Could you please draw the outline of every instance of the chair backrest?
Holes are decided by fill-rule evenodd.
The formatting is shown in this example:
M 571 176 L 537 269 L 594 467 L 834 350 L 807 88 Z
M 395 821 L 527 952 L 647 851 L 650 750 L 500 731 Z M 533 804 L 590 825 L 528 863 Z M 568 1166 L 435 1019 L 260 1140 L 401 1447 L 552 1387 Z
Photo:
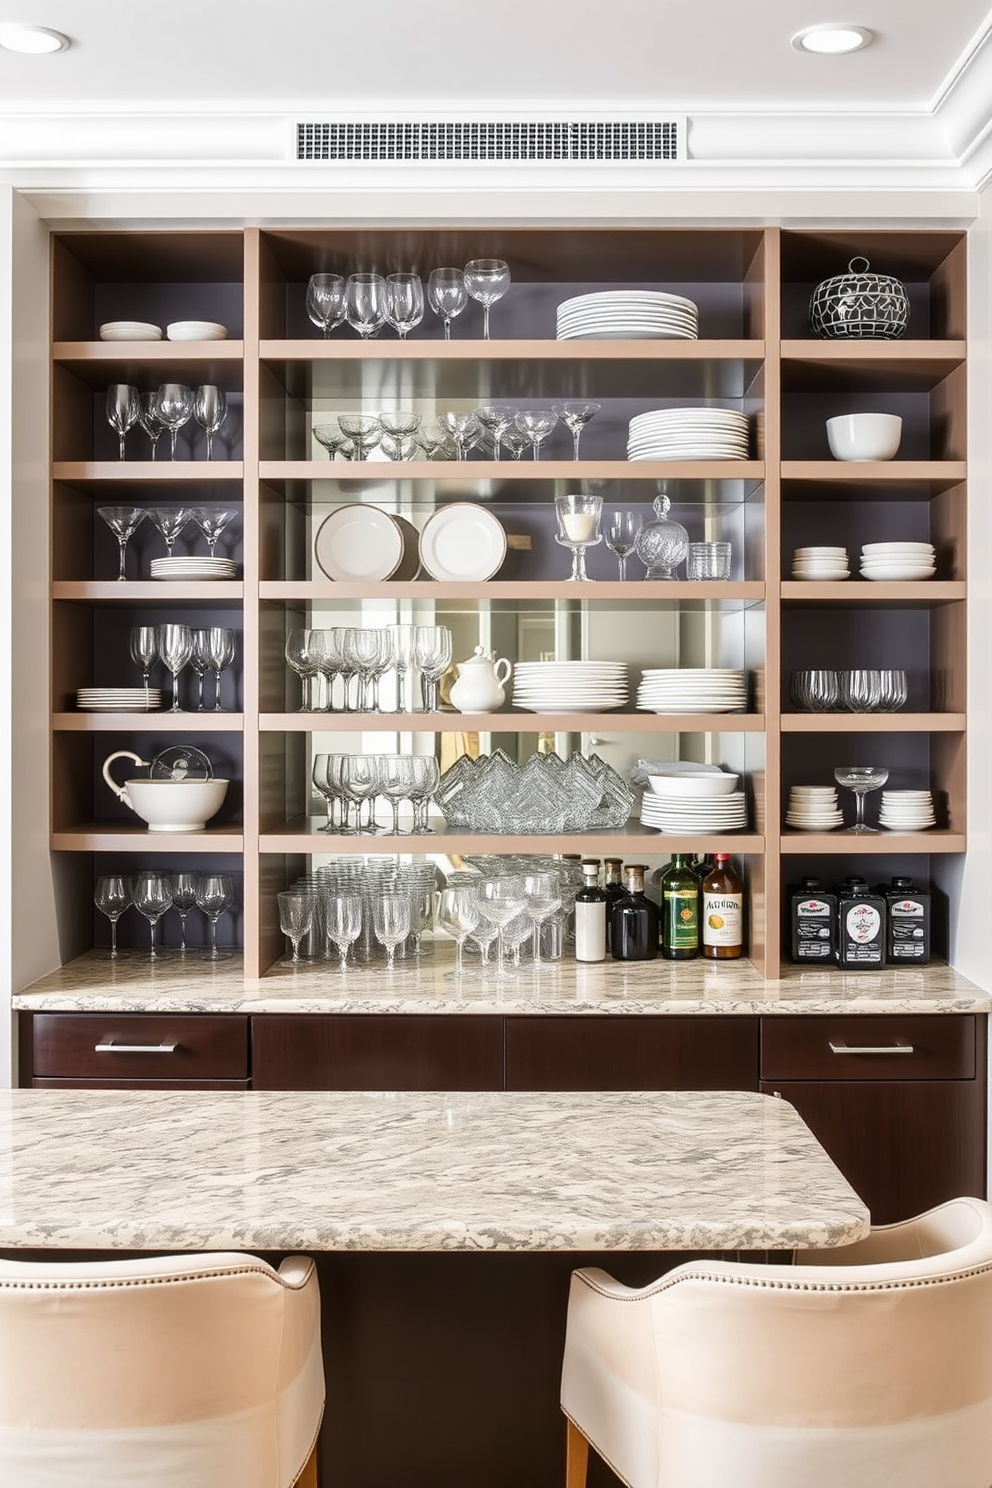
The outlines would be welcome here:
M 115 1488 L 140 1483 L 143 1488 L 291 1488 L 310 1455 L 323 1407 L 319 1295 L 313 1262 L 295 1256 L 276 1269 L 250 1254 L 217 1253 L 92 1263 L 0 1261 L 0 1484 L 21 1488 Z

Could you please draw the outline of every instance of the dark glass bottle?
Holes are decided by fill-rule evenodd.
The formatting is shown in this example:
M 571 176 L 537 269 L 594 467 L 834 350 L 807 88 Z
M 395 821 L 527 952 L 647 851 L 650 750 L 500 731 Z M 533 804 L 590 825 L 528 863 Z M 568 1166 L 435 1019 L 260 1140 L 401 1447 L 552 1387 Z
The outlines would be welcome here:
M 743 883 L 730 866 L 729 854 L 715 853 L 713 857 L 713 869 L 702 884 L 702 955 L 709 959 L 734 959 L 743 955 Z
M 624 868 L 624 893 L 613 905 L 611 916 L 611 949 L 614 960 L 638 961 L 655 959 L 658 955 L 659 917 L 657 907 L 644 895 L 644 876 L 647 865 L 629 864 Z
M 607 954 L 607 912 L 609 901 L 605 890 L 599 887 L 599 861 L 585 860 L 582 864 L 584 882 L 575 899 L 575 960 L 586 963 L 605 961 Z
M 663 958 L 676 960 L 691 959 L 698 956 L 700 932 L 699 921 L 700 881 L 692 866 L 690 854 L 676 853 L 660 876 L 659 883 L 661 890 L 661 953 Z
M 612 916 L 613 907 L 625 892 L 623 881 L 623 870 L 622 859 L 609 857 L 603 859 L 604 869 L 603 887 L 608 899 L 607 912 L 607 939 L 610 944 Z

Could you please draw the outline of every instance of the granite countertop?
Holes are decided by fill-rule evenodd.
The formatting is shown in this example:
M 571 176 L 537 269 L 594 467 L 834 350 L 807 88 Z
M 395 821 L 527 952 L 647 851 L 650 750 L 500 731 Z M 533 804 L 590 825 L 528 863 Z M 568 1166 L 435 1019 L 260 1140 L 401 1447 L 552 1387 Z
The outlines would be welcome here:
M 848 1244 L 868 1232 L 868 1212 L 789 1103 L 763 1095 L 732 1092 L 541 1094 L 0 1091 L 0 1247 L 423 1251 L 787 1249 Z
M 383 961 L 339 973 L 336 963 L 277 963 L 263 979 L 245 979 L 239 956 L 213 962 L 206 955 L 169 953 L 154 963 L 134 952 L 113 963 L 106 952 L 93 951 L 23 989 L 11 999 L 14 1009 L 51 1012 L 260 1013 L 490 1014 L 543 1015 L 785 1014 L 834 1015 L 841 1013 L 988 1013 L 992 1007 L 991 995 L 949 967 L 887 968 L 877 972 L 845 972 L 834 969 L 785 968 L 781 980 L 765 981 L 750 962 L 619 963 L 611 960 L 591 966 L 566 960 L 536 974 L 526 964 L 516 982 L 497 983 L 477 977 L 453 981 L 451 943 L 426 944 L 421 960 L 387 978 Z

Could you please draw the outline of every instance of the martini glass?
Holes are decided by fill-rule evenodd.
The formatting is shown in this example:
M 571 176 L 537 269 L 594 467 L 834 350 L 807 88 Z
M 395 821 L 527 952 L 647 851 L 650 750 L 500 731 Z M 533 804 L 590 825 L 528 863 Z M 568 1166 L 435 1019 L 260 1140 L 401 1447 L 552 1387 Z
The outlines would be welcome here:
M 342 323 L 345 317 L 345 280 L 341 275 L 330 273 L 319 273 L 311 276 L 307 286 L 306 306 L 309 319 L 321 330 L 325 339 L 329 336 L 330 331 Z
M 169 558 L 173 556 L 172 550 L 177 538 L 188 523 L 192 514 L 188 508 L 149 508 L 147 514 L 152 523 L 164 538 Z
M 552 410 L 521 410 L 515 417 L 515 425 L 531 443 L 534 461 L 540 459 L 540 446 L 551 434 L 558 422 L 558 414 Z
M 464 284 L 468 295 L 483 306 L 484 314 L 483 339 L 490 339 L 489 308 L 505 295 L 510 286 L 511 278 L 509 265 L 503 260 L 488 258 L 470 260 L 464 268 Z
M 578 461 L 580 439 L 583 428 L 600 410 L 602 405 L 594 402 L 571 401 L 553 405 L 553 410 L 573 434 L 574 458 Z
M 494 459 L 498 461 L 501 457 L 501 449 L 503 438 L 514 423 L 518 410 L 514 405 L 491 404 L 479 407 L 474 410 L 477 421 L 492 437 Z
M 188 515 L 200 530 L 207 541 L 210 557 L 214 558 L 216 545 L 220 536 L 238 514 L 236 508 L 198 508 L 189 510 Z
M 108 421 L 119 437 L 119 460 L 125 460 L 125 437 L 128 430 L 137 422 L 139 414 L 139 399 L 137 391 L 133 386 L 116 384 L 109 386 L 106 401 L 106 415 Z
M 868 793 L 879 789 L 884 786 L 889 776 L 889 770 L 885 767 L 857 766 L 836 767 L 833 773 L 838 784 L 853 791 L 856 799 L 856 820 L 854 825 L 845 829 L 846 833 L 859 834 L 877 834 L 879 829 L 866 825 L 864 818 L 865 797 Z
M 128 541 L 148 514 L 147 510 L 141 507 L 98 507 L 98 514 L 118 539 L 120 556 L 118 581 L 124 581 L 126 577 L 125 570 L 125 555 Z
M 444 433 L 450 436 L 455 443 L 457 460 L 462 461 L 466 458 L 466 447 L 469 437 L 479 429 L 479 421 L 474 413 L 449 411 L 439 415 L 438 424 Z

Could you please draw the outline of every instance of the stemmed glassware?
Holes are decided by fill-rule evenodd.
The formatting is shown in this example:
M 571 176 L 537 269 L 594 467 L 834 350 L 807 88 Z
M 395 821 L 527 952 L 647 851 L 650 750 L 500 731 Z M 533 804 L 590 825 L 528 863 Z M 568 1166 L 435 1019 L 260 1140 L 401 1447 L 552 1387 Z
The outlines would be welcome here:
M 158 412 L 156 393 L 144 393 L 139 396 L 139 407 L 137 420 L 141 428 L 151 442 L 151 460 L 156 461 L 157 445 L 158 441 L 164 431 L 165 426 Z
M 569 581 L 585 581 L 588 577 L 585 564 L 585 552 L 588 547 L 598 545 L 603 539 L 599 528 L 603 497 L 592 495 L 570 494 L 554 498 L 559 530 L 555 540 L 559 544 L 572 550 L 573 556 L 572 572 L 569 576 Z
M 149 690 L 151 669 L 158 658 L 159 650 L 159 628 L 155 626 L 132 626 L 130 632 L 130 655 L 133 662 L 142 672 L 143 685 L 147 696 Z
M 308 316 L 312 323 L 322 330 L 325 339 L 329 336 L 330 331 L 342 323 L 345 317 L 345 280 L 341 275 L 330 273 L 320 273 L 310 276 L 307 289 L 306 304 Z
M 406 677 L 414 662 L 414 628 L 411 624 L 394 623 L 389 628 L 391 638 L 392 662 L 396 676 L 396 712 L 407 711 L 405 702 L 406 684 Z
M 476 890 L 481 914 L 498 929 L 496 976 L 502 978 L 511 975 L 505 969 L 505 946 L 502 931 L 515 917 L 525 910 L 527 899 L 522 876 L 508 876 L 482 880 Z
M 483 339 L 490 339 L 489 315 L 491 306 L 503 297 L 509 288 L 511 280 L 510 270 L 506 261 L 490 258 L 481 258 L 469 261 L 464 267 L 464 284 L 467 294 L 474 300 L 482 304 L 484 312 Z
M 443 319 L 445 340 L 450 340 L 451 328 L 451 321 L 466 308 L 468 297 L 463 270 L 458 268 L 442 267 L 431 271 L 428 282 L 428 302 L 433 312 Z
M 204 629 L 194 629 L 193 634 L 193 643 L 189 663 L 197 679 L 197 700 L 196 711 L 205 711 L 204 692 L 204 677 L 210 669 L 210 662 L 208 652 L 208 631 Z
M 417 666 L 420 671 L 423 711 L 433 713 L 438 711 L 438 685 L 440 677 L 451 663 L 452 655 L 452 639 L 450 630 L 446 627 L 434 626 L 415 626 L 414 631 L 414 654 Z
M 581 433 L 585 426 L 600 410 L 602 405 L 594 402 L 576 401 L 570 401 L 552 405 L 553 410 L 570 431 L 573 437 L 574 457 L 577 461 L 580 457 L 579 450 Z
M 212 458 L 212 443 L 214 434 L 221 428 L 227 418 L 227 404 L 225 394 L 217 385 L 202 385 L 196 389 L 193 407 L 193 417 L 206 434 L 206 457 L 209 462 Z
M 366 460 L 371 452 L 381 442 L 383 431 L 380 419 L 375 415 L 352 414 L 339 415 L 339 425 L 342 431 L 356 446 L 359 460 Z
M 298 712 L 311 712 L 313 707 L 312 692 L 312 682 L 318 673 L 317 643 L 314 639 L 316 632 L 306 629 L 292 629 L 288 634 L 284 650 L 285 658 L 289 666 L 300 678 L 302 690 L 301 703 Z
M 503 438 L 514 423 L 518 410 L 515 406 L 503 404 L 487 404 L 473 410 L 477 421 L 493 439 L 493 459 L 500 461 Z
M 378 831 L 374 818 L 374 800 L 379 791 L 379 760 L 377 756 L 348 754 L 344 756 L 342 770 L 342 783 L 345 795 L 356 803 L 356 823 L 354 828 L 344 828 L 345 832 L 360 833 L 374 833 Z M 366 823 L 362 824 L 362 804 L 368 802 Z
M 277 894 L 280 928 L 292 944 L 291 962 L 300 962 L 299 946 L 301 941 L 311 930 L 317 903 L 316 897 L 308 893 L 296 891 L 284 891 Z
M 853 791 L 856 799 L 856 820 L 854 825 L 844 829 L 847 833 L 866 834 L 877 834 L 879 829 L 866 825 L 864 818 L 865 797 L 868 793 L 879 789 L 886 784 L 890 771 L 885 767 L 857 766 L 837 767 L 833 773 L 838 784 Z
M 188 915 L 195 906 L 198 883 L 198 875 L 187 872 L 172 875 L 172 906 L 178 913 L 181 924 L 181 937 L 179 950 L 182 955 L 187 952 L 186 936 L 186 922 Z
M 414 817 L 412 831 L 416 834 L 432 834 L 433 830 L 428 823 L 429 804 L 437 789 L 440 778 L 440 769 L 437 759 L 432 756 L 413 756 L 413 780 L 408 795 L 413 809 Z
M 352 328 L 366 341 L 377 333 L 385 322 L 385 281 L 381 275 L 374 273 L 356 273 L 349 276 L 345 290 L 345 317 Z
M 233 878 L 226 875 L 202 875 L 198 882 L 196 896 L 196 905 L 206 917 L 210 925 L 210 955 L 214 960 L 221 956 L 217 946 L 217 923 L 220 917 L 234 902 Z
M 417 451 L 415 437 L 422 420 L 422 415 L 412 410 L 394 410 L 379 414 L 379 422 L 384 432 L 381 446 L 384 452 L 392 459 L 405 460 L 412 459 Z
M 515 417 L 514 421 L 502 436 L 501 447 L 506 448 L 514 460 L 520 460 L 527 449 L 532 448 L 532 444 L 529 438 L 518 425 Z
M 214 558 L 216 545 L 220 536 L 238 515 L 237 508 L 196 508 L 188 510 L 188 518 L 193 520 L 207 541 L 210 558 Z
M 634 551 L 636 539 L 641 523 L 636 513 L 630 510 L 621 510 L 612 514 L 605 535 L 606 545 L 618 559 L 619 580 L 623 582 L 626 578 L 626 563 L 630 553 Z
M 561 908 L 561 893 L 558 875 L 554 873 L 538 873 L 524 875 L 523 885 L 526 898 L 525 913 L 532 925 L 533 963 L 536 969 L 543 966 L 540 949 L 541 928 L 545 922 Z
M 447 975 L 459 979 L 463 974 L 463 956 L 464 942 L 480 923 L 481 913 L 474 887 L 461 886 L 443 889 L 438 897 L 435 913 L 435 923 L 437 928 L 446 932 L 454 938 L 456 946 L 455 970 Z
M 189 387 L 176 383 L 165 383 L 159 386 L 155 395 L 157 413 L 164 426 L 170 431 L 171 441 L 171 459 L 176 460 L 176 444 L 178 431 L 188 422 L 193 413 L 194 393 Z
M 406 893 L 387 893 L 376 896 L 373 906 L 373 922 L 376 939 L 387 949 L 387 972 L 392 973 L 395 968 L 395 954 L 397 946 L 410 936 L 412 919 L 410 896 Z
M 413 756 L 399 755 L 383 755 L 379 762 L 379 792 L 389 801 L 393 815 L 391 831 L 393 835 L 400 835 L 399 816 L 400 803 L 404 799 L 409 798 L 411 789 L 415 788 L 416 780 L 415 760 Z
M 150 869 L 138 873 L 135 878 L 133 888 L 133 904 L 148 921 L 150 928 L 150 959 L 156 959 L 158 955 L 157 944 L 157 923 L 173 904 L 173 893 L 171 876 Z
M 362 902 L 360 896 L 352 894 L 326 896 L 323 903 L 323 918 L 326 937 L 336 945 L 340 959 L 340 970 L 346 970 L 348 952 L 351 946 L 360 936 L 362 925 Z
M 142 508 L 119 506 L 97 508 L 98 514 L 118 539 L 119 547 L 119 566 L 118 581 L 126 581 L 125 560 L 127 543 L 138 527 L 148 514 L 147 510 Z
M 209 668 L 214 673 L 215 687 L 215 698 L 214 711 L 224 711 L 221 702 L 221 677 L 223 672 L 233 661 L 236 651 L 236 636 L 233 629 L 218 627 L 210 627 L 205 632 L 206 638 L 204 652 Z
M 521 410 L 516 414 L 515 425 L 531 443 L 534 461 L 540 459 L 540 447 L 553 431 L 558 421 L 558 414 L 552 410 Z
M 396 330 L 400 339 L 406 339 L 410 331 L 422 321 L 425 311 L 425 300 L 422 280 L 417 273 L 395 273 L 387 276 L 385 282 L 385 301 L 384 310 L 386 322 Z
M 480 428 L 480 422 L 474 412 L 461 412 L 450 411 L 439 414 L 438 423 L 443 432 L 451 437 L 455 444 L 457 460 L 461 461 L 466 458 L 466 445 L 469 437 Z
M 130 877 L 114 875 L 98 877 L 95 887 L 94 902 L 98 910 L 108 917 L 111 925 L 111 959 L 117 959 L 119 955 L 116 936 L 117 930 L 117 922 L 121 916 L 133 902 L 133 886 Z
M 332 462 L 339 451 L 344 457 L 345 447 L 353 448 L 351 439 L 341 431 L 339 422 L 334 424 L 314 424 L 312 430 L 314 437 L 327 451 Z
M 125 457 L 125 438 L 127 431 L 138 421 L 140 405 L 137 391 L 133 386 L 116 384 L 108 388 L 106 400 L 106 415 L 109 423 L 119 437 L 119 459 L 123 461 Z
M 190 659 L 193 647 L 193 632 L 188 626 L 177 624 L 163 624 L 159 629 L 159 645 L 160 659 L 173 678 L 173 698 L 171 712 L 181 712 L 178 696 L 178 676 Z
M 173 545 L 193 515 L 187 508 L 149 508 L 147 512 L 149 519 L 164 538 L 169 559 L 173 556 Z

